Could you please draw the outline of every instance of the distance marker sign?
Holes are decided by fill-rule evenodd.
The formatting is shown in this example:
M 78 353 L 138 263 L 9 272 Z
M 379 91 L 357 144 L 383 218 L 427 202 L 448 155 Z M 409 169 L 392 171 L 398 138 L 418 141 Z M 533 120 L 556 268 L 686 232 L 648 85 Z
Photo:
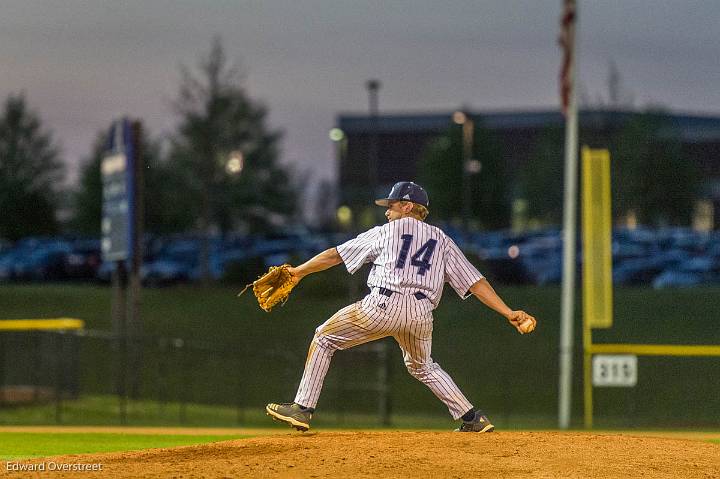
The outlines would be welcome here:
M 634 387 L 637 383 L 637 356 L 633 355 L 594 355 L 592 362 L 592 369 L 593 371 L 592 382 L 594 386 L 617 387 Z

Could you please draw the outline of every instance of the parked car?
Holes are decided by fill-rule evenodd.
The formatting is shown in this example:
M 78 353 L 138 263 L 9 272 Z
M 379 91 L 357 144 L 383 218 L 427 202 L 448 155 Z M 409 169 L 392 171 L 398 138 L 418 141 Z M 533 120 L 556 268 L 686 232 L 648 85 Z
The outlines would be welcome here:
M 197 238 L 177 238 L 166 243 L 158 252 L 155 258 L 142 265 L 141 274 L 143 282 L 148 285 L 158 286 L 182 282 L 197 281 L 202 277 L 201 259 L 202 241 Z M 212 238 L 209 244 L 209 271 L 210 278 L 216 280 L 221 278 L 223 273 L 221 257 L 222 243 L 218 238 Z
M 100 263 L 100 264 L 96 272 L 96 277 L 100 282 L 108 283 L 112 281 L 112 276 L 116 269 L 116 261 L 104 261 Z
M 713 259 L 705 257 L 696 257 L 664 271 L 652 281 L 653 288 L 658 289 L 673 287 L 685 287 L 720 282 L 720 266 Z
M 684 251 L 678 250 L 671 250 L 644 257 L 629 259 L 620 262 L 613 267 L 613 282 L 617 284 L 636 285 L 650 285 L 654 279 L 664 271 L 673 268 L 690 259 L 689 254 Z
M 97 277 L 98 270 L 102 262 L 102 255 L 100 241 L 95 239 L 89 240 L 81 240 L 74 242 L 69 253 L 65 256 L 64 265 L 64 271 L 66 278 L 71 279 L 90 280 Z
M 0 258 L 0 281 L 8 281 L 14 279 L 14 267 L 15 263 L 19 260 L 23 253 L 15 250 L 11 250 L 4 253 Z
M 64 264 L 66 255 L 69 253 L 69 246 L 65 245 L 65 247 L 55 247 L 41 248 L 19 258 L 14 265 L 14 278 L 18 280 L 42 281 L 47 280 L 53 281 L 65 279 L 65 271 Z
M 528 272 L 532 278 L 532 282 L 539 285 L 552 284 L 556 284 L 561 281 L 562 273 L 562 245 L 559 236 L 542 234 L 529 238 L 523 243 L 517 246 L 516 255 L 525 265 Z
M 312 235 L 307 232 L 288 231 L 269 234 L 264 235 L 255 239 L 249 253 L 249 257 L 262 257 L 266 267 L 289 262 L 293 256 L 306 259 L 320 252 L 328 246 L 327 242 L 321 238 Z
M 18 241 L 12 246 L 6 245 L 3 253 L 0 257 L 0 279 L 5 281 L 16 279 L 16 267 L 24 265 L 27 261 L 27 257 L 38 247 L 42 244 L 42 239 L 34 237 L 29 237 Z

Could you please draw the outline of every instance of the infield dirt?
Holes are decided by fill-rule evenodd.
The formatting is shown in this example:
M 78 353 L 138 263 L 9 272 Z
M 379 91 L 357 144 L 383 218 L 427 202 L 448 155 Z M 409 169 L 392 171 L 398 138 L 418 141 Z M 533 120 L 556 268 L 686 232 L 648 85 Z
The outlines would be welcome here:
M 720 477 L 720 445 L 689 439 L 610 434 L 543 432 L 498 432 L 490 434 L 464 434 L 441 432 L 322 432 L 282 434 L 193 446 L 120 453 L 66 456 L 22 461 L 22 464 L 101 464 L 102 472 L 8 472 L 4 466 L 0 471 L 0 477 L 72 477 L 217 478 L 269 477 L 274 478 L 465 478 L 471 477 L 538 478 L 715 478 Z

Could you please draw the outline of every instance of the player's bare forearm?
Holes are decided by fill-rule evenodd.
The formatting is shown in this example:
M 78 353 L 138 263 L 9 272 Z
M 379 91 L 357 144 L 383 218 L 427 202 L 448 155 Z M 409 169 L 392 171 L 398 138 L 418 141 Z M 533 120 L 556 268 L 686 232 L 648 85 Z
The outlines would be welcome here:
M 298 281 L 309 274 L 322 271 L 341 263 L 342 259 L 334 246 L 318 254 L 304 263 L 296 267 L 289 268 L 290 273 L 299 280 Z
M 510 323 L 514 327 L 522 334 L 526 334 L 531 332 L 535 329 L 537 322 L 533 316 L 521 310 L 513 310 L 507 306 L 503 300 L 498 295 L 487 280 L 483 278 L 474 284 L 470 289 L 471 293 L 487 306 L 505 317 Z
M 495 311 L 507 318 L 511 316 L 512 311 L 499 296 L 485 278 L 483 278 L 471 286 L 470 291 L 474 296 L 484 304 Z

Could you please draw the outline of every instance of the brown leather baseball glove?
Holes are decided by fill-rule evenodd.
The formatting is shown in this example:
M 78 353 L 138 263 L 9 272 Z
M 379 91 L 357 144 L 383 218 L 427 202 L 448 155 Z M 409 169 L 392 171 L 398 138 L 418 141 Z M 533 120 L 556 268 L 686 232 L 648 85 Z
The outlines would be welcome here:
M 273 307 L 280 303 L 284 304 L 288 300 L 290 293 L 297 283 L 293 279 L 288 269 L 291 265 L 283 264 L 284 265 L 270 267 L 268 271 L 252 283 L 247 285 L 238 295 L 239 296 L 245 292 L 245 290 L 251 286 L 260 307 L 267 312 L 270 312 Z

